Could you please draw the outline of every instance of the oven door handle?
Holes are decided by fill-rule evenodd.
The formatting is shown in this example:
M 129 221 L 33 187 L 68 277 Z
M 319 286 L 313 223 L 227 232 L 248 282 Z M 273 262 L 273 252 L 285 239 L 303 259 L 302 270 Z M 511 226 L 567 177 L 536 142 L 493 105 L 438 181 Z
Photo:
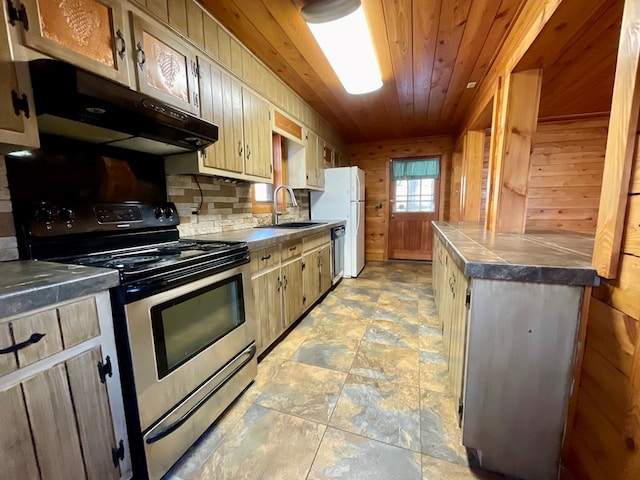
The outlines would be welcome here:
M 152 444 L 168 436 L 182 425 L 194 414 L 240 370 L 248 363 L 252 360 L 256 353 L 256 348 L 255 343 L 241 353 L 227 365 L 227 368 L 233 367 L 229 373 L 224 369 L 216 374 L 211 378 L 202 386 L 194 392 L 150 430 L 146 436 L 146 444 Z M 164 426 L 165 421 L 172 418 L 184 406 L 195 400 L 195 402 L 189 409 L 176 420 Z M 212 382 L 214 386 L 204 394 L 203 391 L 209 387 Z M 220 379 L 216 378 L 221 375 L 225 376 Z

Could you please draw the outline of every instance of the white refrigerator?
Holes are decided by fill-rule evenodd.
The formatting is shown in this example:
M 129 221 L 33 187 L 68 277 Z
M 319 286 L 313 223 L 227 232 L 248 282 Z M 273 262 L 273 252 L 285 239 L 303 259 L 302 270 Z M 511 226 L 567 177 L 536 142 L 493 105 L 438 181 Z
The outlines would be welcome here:
M 325 192 L 310 192 L 311 220 L 346 220 L 346 230 L 344 246 L 344 277 L 357 277 L 364 267 L 365 261 L 364 249 L 365 243 L 365 191 L 364 172 L 356 167 L 339 167 L 325 170 Z

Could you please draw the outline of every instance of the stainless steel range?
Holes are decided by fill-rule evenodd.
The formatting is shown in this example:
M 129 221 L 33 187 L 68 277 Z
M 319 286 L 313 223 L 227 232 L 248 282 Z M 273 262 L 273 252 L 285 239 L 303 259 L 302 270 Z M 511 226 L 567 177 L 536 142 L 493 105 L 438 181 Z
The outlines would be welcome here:
M 256 374 L 255 325 L 251 299 L 251 291 L 248 247 L 243 243 L 223 243 L 180 239 L 177 227 L 179 220 L 175 205 L 162 200 L 146 201 L 96 201 L 81 197 L 104 198 L 105 194 L 61 193 L 55 201 L 35 202 L 27 199 L 36 195 L 45 195 L 37 186 L 21 184 L 16 178 L 25 159 L 8 159 L 7 163 L 12 194 L 21 258 L 43 260 L 117 269 L 120 275 L 120 286 L 111 290 L 111 296 L 134 475 L 136 479 L 160 478 L 251 382 Z M 106 191 L 103 185 L 94 187 L 96 192 Z M 126 184 L 118 179 L 116 186 Z

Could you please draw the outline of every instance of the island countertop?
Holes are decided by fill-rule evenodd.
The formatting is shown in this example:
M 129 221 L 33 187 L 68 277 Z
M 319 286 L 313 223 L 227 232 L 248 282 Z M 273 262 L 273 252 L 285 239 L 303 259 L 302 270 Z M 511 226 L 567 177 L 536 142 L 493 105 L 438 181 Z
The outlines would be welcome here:
M 440 238 L 448 251 L 465 276 L 477 278 L 572 285 L 599 285 L 599 278 L 591 263 L 594 241 L 593 236 L 570 232 L 535 229 L 524 234 L 506 233 L 498 233 L 484 230 L 482 225 L 475 223 L 462 223 L 432 222 L 436 236 Z

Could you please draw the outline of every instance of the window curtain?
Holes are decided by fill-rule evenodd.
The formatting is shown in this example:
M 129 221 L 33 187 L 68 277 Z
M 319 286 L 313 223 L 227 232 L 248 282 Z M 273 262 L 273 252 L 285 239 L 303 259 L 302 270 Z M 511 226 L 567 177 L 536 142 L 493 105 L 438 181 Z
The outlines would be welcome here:
M 439 158 L 426 158 L 424 159 L 398 160 L 392 160 L 391 177 L 392 181 L 401 180 L 407 180 L 431 178 L 438 179 L 440 175 Z

